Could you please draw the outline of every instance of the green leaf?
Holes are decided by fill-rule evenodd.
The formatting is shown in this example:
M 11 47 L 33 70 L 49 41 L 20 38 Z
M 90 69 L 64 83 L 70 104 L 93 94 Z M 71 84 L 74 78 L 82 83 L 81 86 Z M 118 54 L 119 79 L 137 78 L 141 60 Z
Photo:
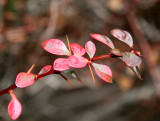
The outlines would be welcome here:
M 118 56 L 122 56 L 123 55 L 123 51 L 122 53 L 119 49 L 114 48 L 116 49 L 111 49 L 110 53 L 111 51 L 111 54 Z
M 72 71 L 68 71 L 64 73 L 71 77 L 80 82 L 81 84 L 82 82 L 78 76 L 75 71 L 71 70 Z

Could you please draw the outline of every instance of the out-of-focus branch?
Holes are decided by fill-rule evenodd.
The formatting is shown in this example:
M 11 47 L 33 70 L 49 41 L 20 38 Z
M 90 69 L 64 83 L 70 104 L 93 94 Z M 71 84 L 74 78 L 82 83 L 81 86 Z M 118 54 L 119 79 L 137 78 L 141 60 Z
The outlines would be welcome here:
M 50 16 L 47 28 L 42 33 L 39 40 L 37 44 L 37 46 L 34 51 L 33 54 L 33 55 L 37 55 L 36 56 L 34 60 L 34 63 L 37 63 L 38 62 L 40 57 L 43 53 L 36 53 L 40 51 L 41 51 L 41 47 L 39 45 L 44 41 L 50 38 L 53 38 L 56 27 L 58 15 L 59 2 L 61 1 L 57 0 L 51 0 L 50 3 Z
M 8 2 L 8 0 L 1 0 L 0 2 L 1 6 L 0 11 L 0 31 L 1 35 L 0 36 L 3 37 L 4 35 L 5 22 L 4 13 L 6 12 L 4 12 L 6 8 L 6 6 Z
M 52 0 L 50 4 L 50 22 L 49 20 L 48 26 L 42 35 L 40 40 L 44 41 L 45 40 L 49 38 L 54 36 L 54 34 L 56 26 L 58 16 L 58 12 L 59 0 Z
M 145 100 L 151 98 L 155 96 L 155 94 L 153 90 L 153 87 L 149 85 L 142 85 L 144 86 L 140 88 L 136 88 L 132 90 L 127 93 L 120 93 L 122 92 L 116 93 L 115 93 L 114 97 L 113 95 L 108 98 L 104 98 L 105 96 L 102 98 L 104 103 L 102 103 L 97 106 L 96 105 L 92 108 L 87 110 L 82 111 L 76 115 L 75 115 L 70 119 L 66 121 L 85 121 L 89 120 L 96 121 L 100 121 L 105 118 L 107 117 L 107 118 L 111 116 L 114 119 L 113 115 L 116 115 L 117 117 L 121 117 L 117 114 L 120 114 L 121 113 L 123 108 L 126 107 L 127 104 L 134 104 L 139 101 L 141 100 Z M 98 95 L 102 95 L 105 92 L 106 95 L 113 94 L 113 92 L 116 92 L 115 88 L 111 87 L 109 89 L 108 87 L 106 93 L 105 91 Z M 97 97 L 95 95 L 94 97 L 92 96 L 90 94 L 90 98 L 92 99 L 92 104 L 95 100 L 96 102 Z M 81 100 L 81 102 L 77 102 L 77 104 L 82 105 L 81 107 L 86 104 L 81 104 L 82 102 Z M 81 99 L 77 100 L 79 101 Z M 125 119 L 121 120 L 123 121 Z M 104 90 L 106 89 L 105 87 Z M 78 98 L 80 97 L 76 97 Z M 93 99 L 91 98 L 93 97 Z M 87 95 L 87 92 L 86 93 Z
M 151 56 L 152 52 L 152 51 L 149 44 L 146 39 L 140 27 L 140 25 L 135 14 L 135 11 L 134 10 L 132 11 L 129 13 L 128 12 L 127 19 L 128 21 L 133 32 L 134 32 L 135 36 L 138 41 L 139 45 L 141 48 L 143 53 L 146 57 L 145 60 L 147 64 L 148 69 L 152 79 L 153 79 L 153 83 L 154 83 L 157 94 L 157 96 L 159 96 L 160 98 L 160 75 L 159 75 L 160 73 L 158 69 L 155 64 L 153 64 L 150 58 L 152 55 Z

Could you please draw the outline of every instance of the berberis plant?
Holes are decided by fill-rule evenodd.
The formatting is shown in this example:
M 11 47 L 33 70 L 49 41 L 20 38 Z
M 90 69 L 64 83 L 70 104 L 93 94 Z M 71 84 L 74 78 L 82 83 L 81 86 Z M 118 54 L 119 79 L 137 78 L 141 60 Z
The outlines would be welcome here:
M 0 96 L 8 93 L 10 94 L 12 99 L 11 100 L 8 106 L 8 112 L 11 119 L 16 120 L 20 115 L 22 111 L 22 107 L 20 102 L 19 101 L 16 97 L 13 91 L 16 87 L 20 88 L 24 88 L 33 85 L 35 81 L 36 81 L 50 74 L 58 74 L 64 78 L 70 85 L 75 86 L 62 74 L 67 70 L 73 67 L 74 68 L 83 68 L 88 65 L 89 68 L 94 81 L 95 83 L 95 80 L 91 66 L 92 65 L 93 66 L 96 73 L 100 78 L 106 82 L 111 83 L 112 83 L 112 73 L 111 69 L 107 65 L 99 64 L 95 63 L 94 61 L 101 59 L 116 58 L 120 59 L 122 61 L 137 75 L 140 80 L 141 78 L 138 67 L 141 63 L 140 52 L 136 51 L 133 50 L 133 40 L 130 34 L 126 31 L 118 29 L 112 29 L 111 34 L 119 40 L 127 44 L 130 48 L 130 50 L 126 52 L 123 52 L 116 48 L 115 47 L 111 40 L 107 37 L 103 35 L 99 34 L 91 34 L 91 37 L 103 43 L 109 47 L 111 52 L 107 54 L 94 57 L 95 51 L 96 53 L 96 48 L 95 44 L 91 41 L 86 42 L 85 47 L 85 48 L 76 43 L 72 43 L 70 44 L 68 39 L 67 37 L 68 46 L 68 50 L 67 48 L 63 41 L 62 41 L 58 39 L 51 39 L 44 41 L 41 45 L 45 51 L 46 51 L 52 54 L 59 55 L 66 55 L 66 58 L 58 58 L 54 61 L 53 66 L 49 65 L 44 66 L 37 75 L 30 72 L 32 70 L 34 66 L 31 67 L 27 73 L 25 72 L 21 72 L 17 75 L 15 83 L 9 87 L 1 91 L 0 92 Z M 83 57 L 85 53 L 87 53 L 89 57 L 90 58 L 87 58 Z M 73 73 L 74 72 L 72 72 L 71 77 Z

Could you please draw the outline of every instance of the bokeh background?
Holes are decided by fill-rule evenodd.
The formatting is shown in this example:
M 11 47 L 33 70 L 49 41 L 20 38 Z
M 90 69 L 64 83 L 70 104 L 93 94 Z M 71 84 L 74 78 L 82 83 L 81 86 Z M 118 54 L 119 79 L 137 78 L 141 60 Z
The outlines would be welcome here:
M 73 69 L 84 84 L 80 84 L 77 80 L 67 77 L 76 87 L 71 87 L 65 80 L 58 75 L 50 75 L 37 82 L 32 86 L 22 89 L 14 89 L 15 94 L 22 104 L 23 108 L 23 112 L 17 121 L 160 121 L 160 52 L 160 0 L 0 0 L 0 90 L 7 88 L 15 82 L 16 75 L 20 72 L 25 72 L 30 68 L 32 64 L 36 64 L 33 73 L 38 73 L 41 68 L 48 64 L 53 64 L 53 62 L 58 56 L 50 54 L 44 51 L 40 45 L 44 41 L 51 38 L 57 38 L 62 40 L 67 44 L 66 39 L 66 35 L 68 36 L 71 43 L 76 42 L 84 47 L 85 44 L 88 40 L 92 40 L 97 46 L 96 56 L 106 54 L 109 52 L 109 47 L 91 38 L 89 33 L 98 33 L 106 35 L 112 39 L 116 47 L 123 51 L 129 50 L 129 48 L 123 43 L 111 36 L 110 31 L 115 28 L 124 29 L 132 34 L 134 41 L 134 48 L 142 53 L 143 57 L 142 58 L 143 62 L 139 69 L 143 80 L 138 79 L 134 73 L 123 63 L 117 59 L 99 60 L 95 62 L 109 65 L 113 71 L 113 84 L 104 83 L 95 73 L 96 83 L 94 84 L 90 73 L 88 67 L 81 69 Z M 8 104 L 11 99 L 10 95 L 6 94 L 0 97 L 0 121 L 11 121 L 7 111 Z

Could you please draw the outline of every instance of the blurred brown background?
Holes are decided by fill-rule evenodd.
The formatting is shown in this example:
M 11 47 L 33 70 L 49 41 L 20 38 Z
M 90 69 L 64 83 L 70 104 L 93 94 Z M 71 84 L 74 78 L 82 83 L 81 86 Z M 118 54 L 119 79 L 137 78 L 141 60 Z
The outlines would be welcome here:
M 124 51 L 129 49 L 125 44 L 110 36 L 110 30 L 117 28 L 124 29 L 131 33 L 134 39 L 134 49 L 141 51 L 144 56 L 140 70 L 143 80 L 139 80 L 132 71 L 117 59 L 100 60 L 96 63 L 102 63 L 110 66 L 113 71 L 113 84 L 105 83 L 95 75 L 96 79 L 96 83 L 93 87 L 93 81 L 90 73 L 88 67 L 81 69 L 74 69 L 84 84 L 81 84 L 73 79 L 69 79 L 75 86 L 73 89 L 67 82 L 57 75 L 50 75 L 37 82 L 32 86 L 22 89 L 15 89 L 14 92 L 22 104 L 23 108 L 22 116 L 16 121 L 160 121 L 160 58 L 160 0 L 0 0 L 0 90 L 7 88 L 14 83 L 16 76 L 19 72 L 26 72 L 32 64 L 37 64 L 32 73 L 38 73 L 41 68 L 48 64 L 53 64 L 54 59 L 58 57 L 58 56 L 50 54 L 44 51 L 40 45 L 44 41 L 50 38 L 57 38 L 62 40 L 66 43 L 66 36 L 67 34 L 71 43 L 75 42 L 78 43 L 84 47 L 85 43 L 89 40 L 91 40 L 96 44 L 97 50 L 96 55 L 108 54 L 109 48 L 103 44 L 90 38 L 90 33 L 98 33 L 103 34 L 111 38 L 115 44 L 116 47 Z M 11 121 L 10 117 L 8 116 L 7 107 L 11 97 L 7 94 L 0 97 L 0 121 Z

